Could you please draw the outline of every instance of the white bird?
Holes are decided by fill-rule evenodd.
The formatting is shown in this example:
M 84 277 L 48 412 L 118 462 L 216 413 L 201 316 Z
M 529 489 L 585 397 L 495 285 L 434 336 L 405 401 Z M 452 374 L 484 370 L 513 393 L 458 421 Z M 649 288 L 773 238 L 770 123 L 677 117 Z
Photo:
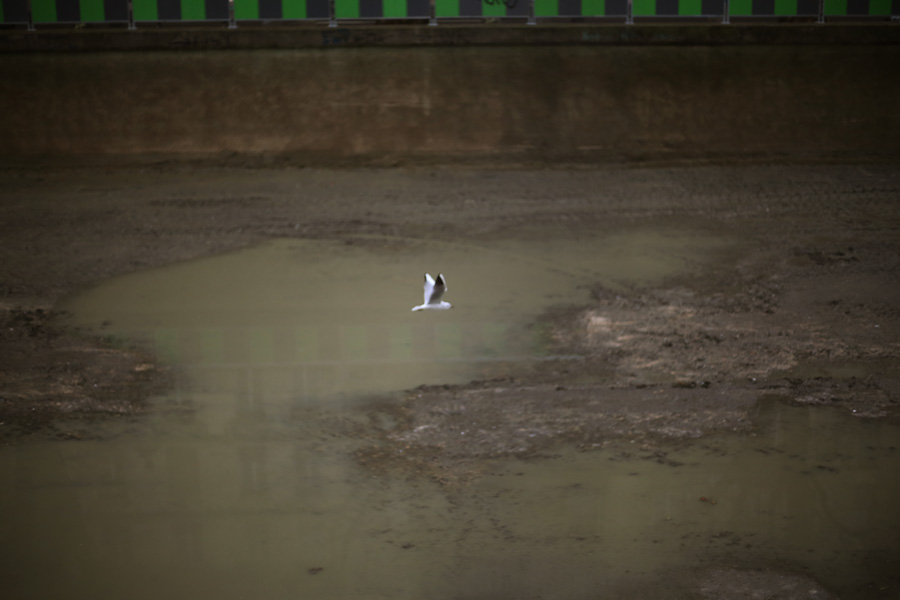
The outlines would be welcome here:
M 425 273 L 424 280 L 424 304 L 412 308 L 411 311 L 428 310 L 443 310 L 450 309 L 453 305 L 442 300 L 443 295 L 448 290 L 442 274 L 439 274 L 436 280 L 431 277 L 429 273 Z

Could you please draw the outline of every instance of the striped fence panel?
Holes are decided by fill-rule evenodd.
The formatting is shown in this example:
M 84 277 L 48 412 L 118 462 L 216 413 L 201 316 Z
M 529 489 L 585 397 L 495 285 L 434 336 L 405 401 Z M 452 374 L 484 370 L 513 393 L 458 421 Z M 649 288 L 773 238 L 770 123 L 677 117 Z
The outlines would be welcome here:
M 810 17 L 819 15 L 820 7 L 820 0 L 730 0 L 729 15 L 735 17 L 789 17 L 793 16 Z M 822 17 L 847 16 L 881 16 L 900 15 L 900 0 L 824 0 Z
M 733 17 L 764 17 L 817 16 L 819 12 L 819 0 L 730 0 L 729 7 L 729 14 Z
M 826 17 L 837 16 L 900 16 L 900 0 L 824 0 L 824 14 Z
M 234 0 L 234 17 L 236 21 L 249 20 L 299 20 L 314 19 L 321 20 L 330 18 L 329 0 Z
M 725 0 L 633 0 L 633 17 L 698 17 L 723 16 L 725 9 Z M 811 0 L 817 2 L 819 0 Z
M 516 17 L 530 17 L 530 0 L 435 0 L 435 18 L 493 18 Z M 588 2 L 597 0 L 587 0 Z M 567 0 L 558 0 L 562 2 Z
M 627 14 L 627 0 L 534 0 L 534 11 L 535 17 L 605 17 L 609 16 L 622 17 Z
M 128 7 L 127 0 L 31 0 L 32 19 L 34 23 L 82 23 L 105 22 L 128 22 Z
M 430 5 L 429 0 L 334 0 L 334 19 L 393 19 L 416 18 L 421 19 L 430 17 Z
M 186 21 L 228 21 L 229 16 L 228 0 L 133 0 L 133 13 L 135 22 Z
M 280 0 L 233 0 L 233 22 L 229 10 L 229 0 L 132 0 L 132 8 L 129 14 L 129 0 L 29 0 L 9 0 L 0 0 L 0 24 L 25 24 L 29 26 L 59 23 L 120 23 L 171 22 L 230 21 L 232 27 L 242 21 L 329 20 L 333 26 L 339 21 L 407 19 L 432 19 L 432 25 L 441 19 L 461 19 L 526 18 L 533 24 L 535 19 L 624 17 L 629 24 L 636 18 L 722 17 L 722 22 L 728 23 L 730 17 L 745 18 L 818 17 L 819 23 L 831 18 L 900 17 L 900 0 L 434 0 L 434 12 L 432 16 L 430 0 Z

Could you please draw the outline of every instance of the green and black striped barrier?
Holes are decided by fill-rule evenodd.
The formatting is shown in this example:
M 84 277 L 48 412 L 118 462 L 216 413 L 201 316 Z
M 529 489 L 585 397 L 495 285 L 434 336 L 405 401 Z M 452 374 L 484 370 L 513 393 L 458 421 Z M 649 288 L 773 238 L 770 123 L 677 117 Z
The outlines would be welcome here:
M 264 21 L 277 20 L 303 20 L 307 19 L 326 20 L 404 19 L 408 18 L 425 19 L 430 18 L 430 0 L 333 0 L 333 3 L 328 0 L 234 0 L 234 20 L 240 21 L 260 20 Z
M 107 22 L 114 23 L 128 22 L 128 0 L 29 0 L 1 0 L 0 5 L 0 23 L 100 23 Z
M 28 23 L 39 24 L 62 23 L 112 23 L 183 21 L 228 21 L 229 15 L 228 0 L 132 0 L 131 8 L 127 0 L 0 0 L 0 23 Z
M 234 0 L 234 20 L 239 21 L 266 21 L 281 20 L 285 21 L 310 19 L 317 20 L 326 20 L 331 18 L 331 9 L 329 0 Z
M 456 17 L 473 18 L 529 17 L 531 13 L 531 0 L 435 0 L 435 18 L 452 18 Z
M 352 20 L 361 19 L 399 19 L 412 18 L 425 19 L 430 17 L 430 0 L 334 0 L 334 16 L 336 20 L 348 19 Z
M 229 5 L 228 0 L 132 0 L 133 6 L 133 22 L 200 21 L 229 21 Z
M 771 17 L 804 16 L 818 16 L 821 0 L 729 0 L 729 16 L 734 17 L 766 16 Z
M 776 17 L 807 16 L 818 16 L 821 9 L 823 17 L 888 16 L 900 14 L 900 1 L 896 0 L 729 0 L 729 15 L 733 17 L 767 16 Z
M 627 0 L 534 0 L 534 16 L 540 18 L 566 17 L 570 18 L 585 17 L 626 17 L 628 4 Z
M 637 17 L 721 17 L 725 14 L 724 9 L 725 5 L 724 0 L 633 0 L 632 16 Z
M 892 16 L 900 17 L 900 0 L 824 0 L 824 8 L 823 13 L 825 17 L 834 16 Z
M 616 18 L 631 23 L 635 19 L 699 18 L 718 19 L 727 24 L 731 18 L 765 18 L 796 17 L 812 19 L 890 17 L 900 20 L 900 0 L 231 0 L 149 0 L 0 0 L 0 25 L 26 25 L 96 23 L 127 24 L 178 22 L 228 22 L 233 28 L 242 22 L 257 21 L 328 20 L 332 26 L 342 21 L 412 19 L 427 20 L 436 25 L 441 20 L 475 19 L 484 20 L 514 18 L 530 22 L 578 18 Z

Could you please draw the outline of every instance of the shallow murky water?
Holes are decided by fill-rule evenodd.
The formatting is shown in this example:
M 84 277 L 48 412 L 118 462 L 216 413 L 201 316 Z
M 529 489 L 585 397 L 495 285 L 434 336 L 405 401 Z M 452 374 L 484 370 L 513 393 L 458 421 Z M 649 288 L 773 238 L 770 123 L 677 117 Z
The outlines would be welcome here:
M 900 465 L 900 440 L 892 426 L 850 419 L 833 411 L 762 405 L 758 436 L 707 439 L 661 456 L 625 443 L 584 455 L 568 451 L 541 461 L 496 463 L 485 477 L 462 491 L 448 493 L 427 483 L 371 474 L 349 459 L 354 441 L 330 435 L 323 420 L 360 419 L 355 408 L 362 395 L 506 374 L 548 357 L 541 334 L 526 327 L 547 305 L 587 301 L 587 285 L 600 280 L 610 287 L 647 282 L 710 264 L 722 243 L 681 234 L 644 231 L 621 236 L 535 243 L 500 241 L 482 246 L 363 236 L 342 242 L 278 240 L 239 252 L 122 277 L 81 294 L 67 305 L 81 325 L 150 344 L 184 373 L 173 396 L 156 399 L 151 416 L 137 423 L 98 425 L 124 433 L 104 441 L 29 444 L 0 449 L 0 547 L 0 575 L 12 598 L 422 598 L 521 597 L 592 598 L 619 591 L 655 573 L 730 555 L 736 565 L 764 560 L 810 571 L 825 582 L 847 590 L 867 576 L 880 583 L 898 554 L 900 484 L 892 476 Z M 443 271 L 454 310 L 414 314 L 408 309 L 421 301 L 421 273 Z
M 853 418 L 838 410 L 795 407 L 768 400 L 758 407 L 759 431 L 752 435 L 711 436 L 677 449 L 642 449 L 625 442 L 596 453 L 564 452 L 554 458 L 526 464 L 511 461 L 477 483 L 477 496 L 489 521 L 503 524 L 505 534 L 516 540 L 528 540 L 531 549 L 516 584 L 522 593 L 538 588 L 551 595 L 547 581 L 573 586 L 571 597 L 588 597 L 592 585 L 615 590 L 618 582 L 639 581 L 657 573 L 716 563 L 731 567 L 766 566 L 809 573 L 845 597 L 894 597 L 900 538 L 900 481 L 894 476 L 900 468 L 900 437 L 895 426 Z M 471 557 L 473 568 L 482 556 L 490 562 L 490 551 Z M 488 584 L 489 572 L 482 572 L 482 583 Z
M 79 324 L 152 344 L 157 353 L 188 369 L 194 391 L 229 392 L 274 405 L 405 389 L 425 383 L 457 383 L 498 373 L 525 360 L 546 358 L 540 331 L 528 330 L 529 321 L 551 304 L 581 304 L 589 299 L 587 285 L 601 281 L 611 288 L 655 280 L 693 269 L 711 260 L 708 251 L 723 246 L 722 242 L 681 234 L 646 231 L 621 236 L 531 244 L 512 240 L 485 246 L 381 237 L 356 237 L 342 242 L 277 240 L 240 252 L 123 277 L 82 294 L 68 305 Z M 412 313 L 409 308 L 422 302 L 422 273 L 445 273 L 449 290 L 444 299 L 456 305 L 451 311 Z

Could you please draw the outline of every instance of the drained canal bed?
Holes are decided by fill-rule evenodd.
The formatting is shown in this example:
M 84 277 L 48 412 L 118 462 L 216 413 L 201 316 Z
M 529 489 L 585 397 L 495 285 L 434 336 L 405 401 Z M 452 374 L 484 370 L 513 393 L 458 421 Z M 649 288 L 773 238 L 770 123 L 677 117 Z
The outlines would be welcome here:
M 674 335 L 653 330 L 661 321 L 687 332 L 699 317 L 709 338 L 715 322 L 676 290 L 666 297 L 635 296 L 634 289 L 717 269 L 737 253 L 732 243 L 693 231 L 634 228 L 615 235 L 540 236 L 541 241 L 445 241 L 383 236 L 346 236 L 340 240 L 273 240 L 242 251 L 128 275 L 90 289 L 67 302 L 73 324 L 155 351 L 177 373 L 173 393 L 155 399 L 146 418 L 89 425 L 97 440 L 23 444 L 0 450 L 0 472 L 2 521 L 4 590 L 13 598 L 463 598 L 744 597 L 763 589 L 785 598 L 884 597 L 898 586 L 900 435 L 891 423 L 856 418 L 846 409 L 786 405 L 788 384 L 738 391 L 728 381 L 764 372 L 762 356 L 784 370 L 780 381 L 817 378 L 764 347 L 741 355 L 741 372 L 729 358 L 696 360 Z M 449 311 L 417 313 L 425 270 L 447 277 Z M 638 350 L 647 338 L 694 364 L 690 369 L 663 354 L 648 361 Z M 865 366 L 835 376 L 847 385 L 867 376 L 873 367 Z M 822 391 L 807 383 L 807 403 L 824 403 Z M 617 360 L 625 343 L 636 349 L 629 361 Z M 566 385 L 552 385 L 555 373 L 571 372 Z

